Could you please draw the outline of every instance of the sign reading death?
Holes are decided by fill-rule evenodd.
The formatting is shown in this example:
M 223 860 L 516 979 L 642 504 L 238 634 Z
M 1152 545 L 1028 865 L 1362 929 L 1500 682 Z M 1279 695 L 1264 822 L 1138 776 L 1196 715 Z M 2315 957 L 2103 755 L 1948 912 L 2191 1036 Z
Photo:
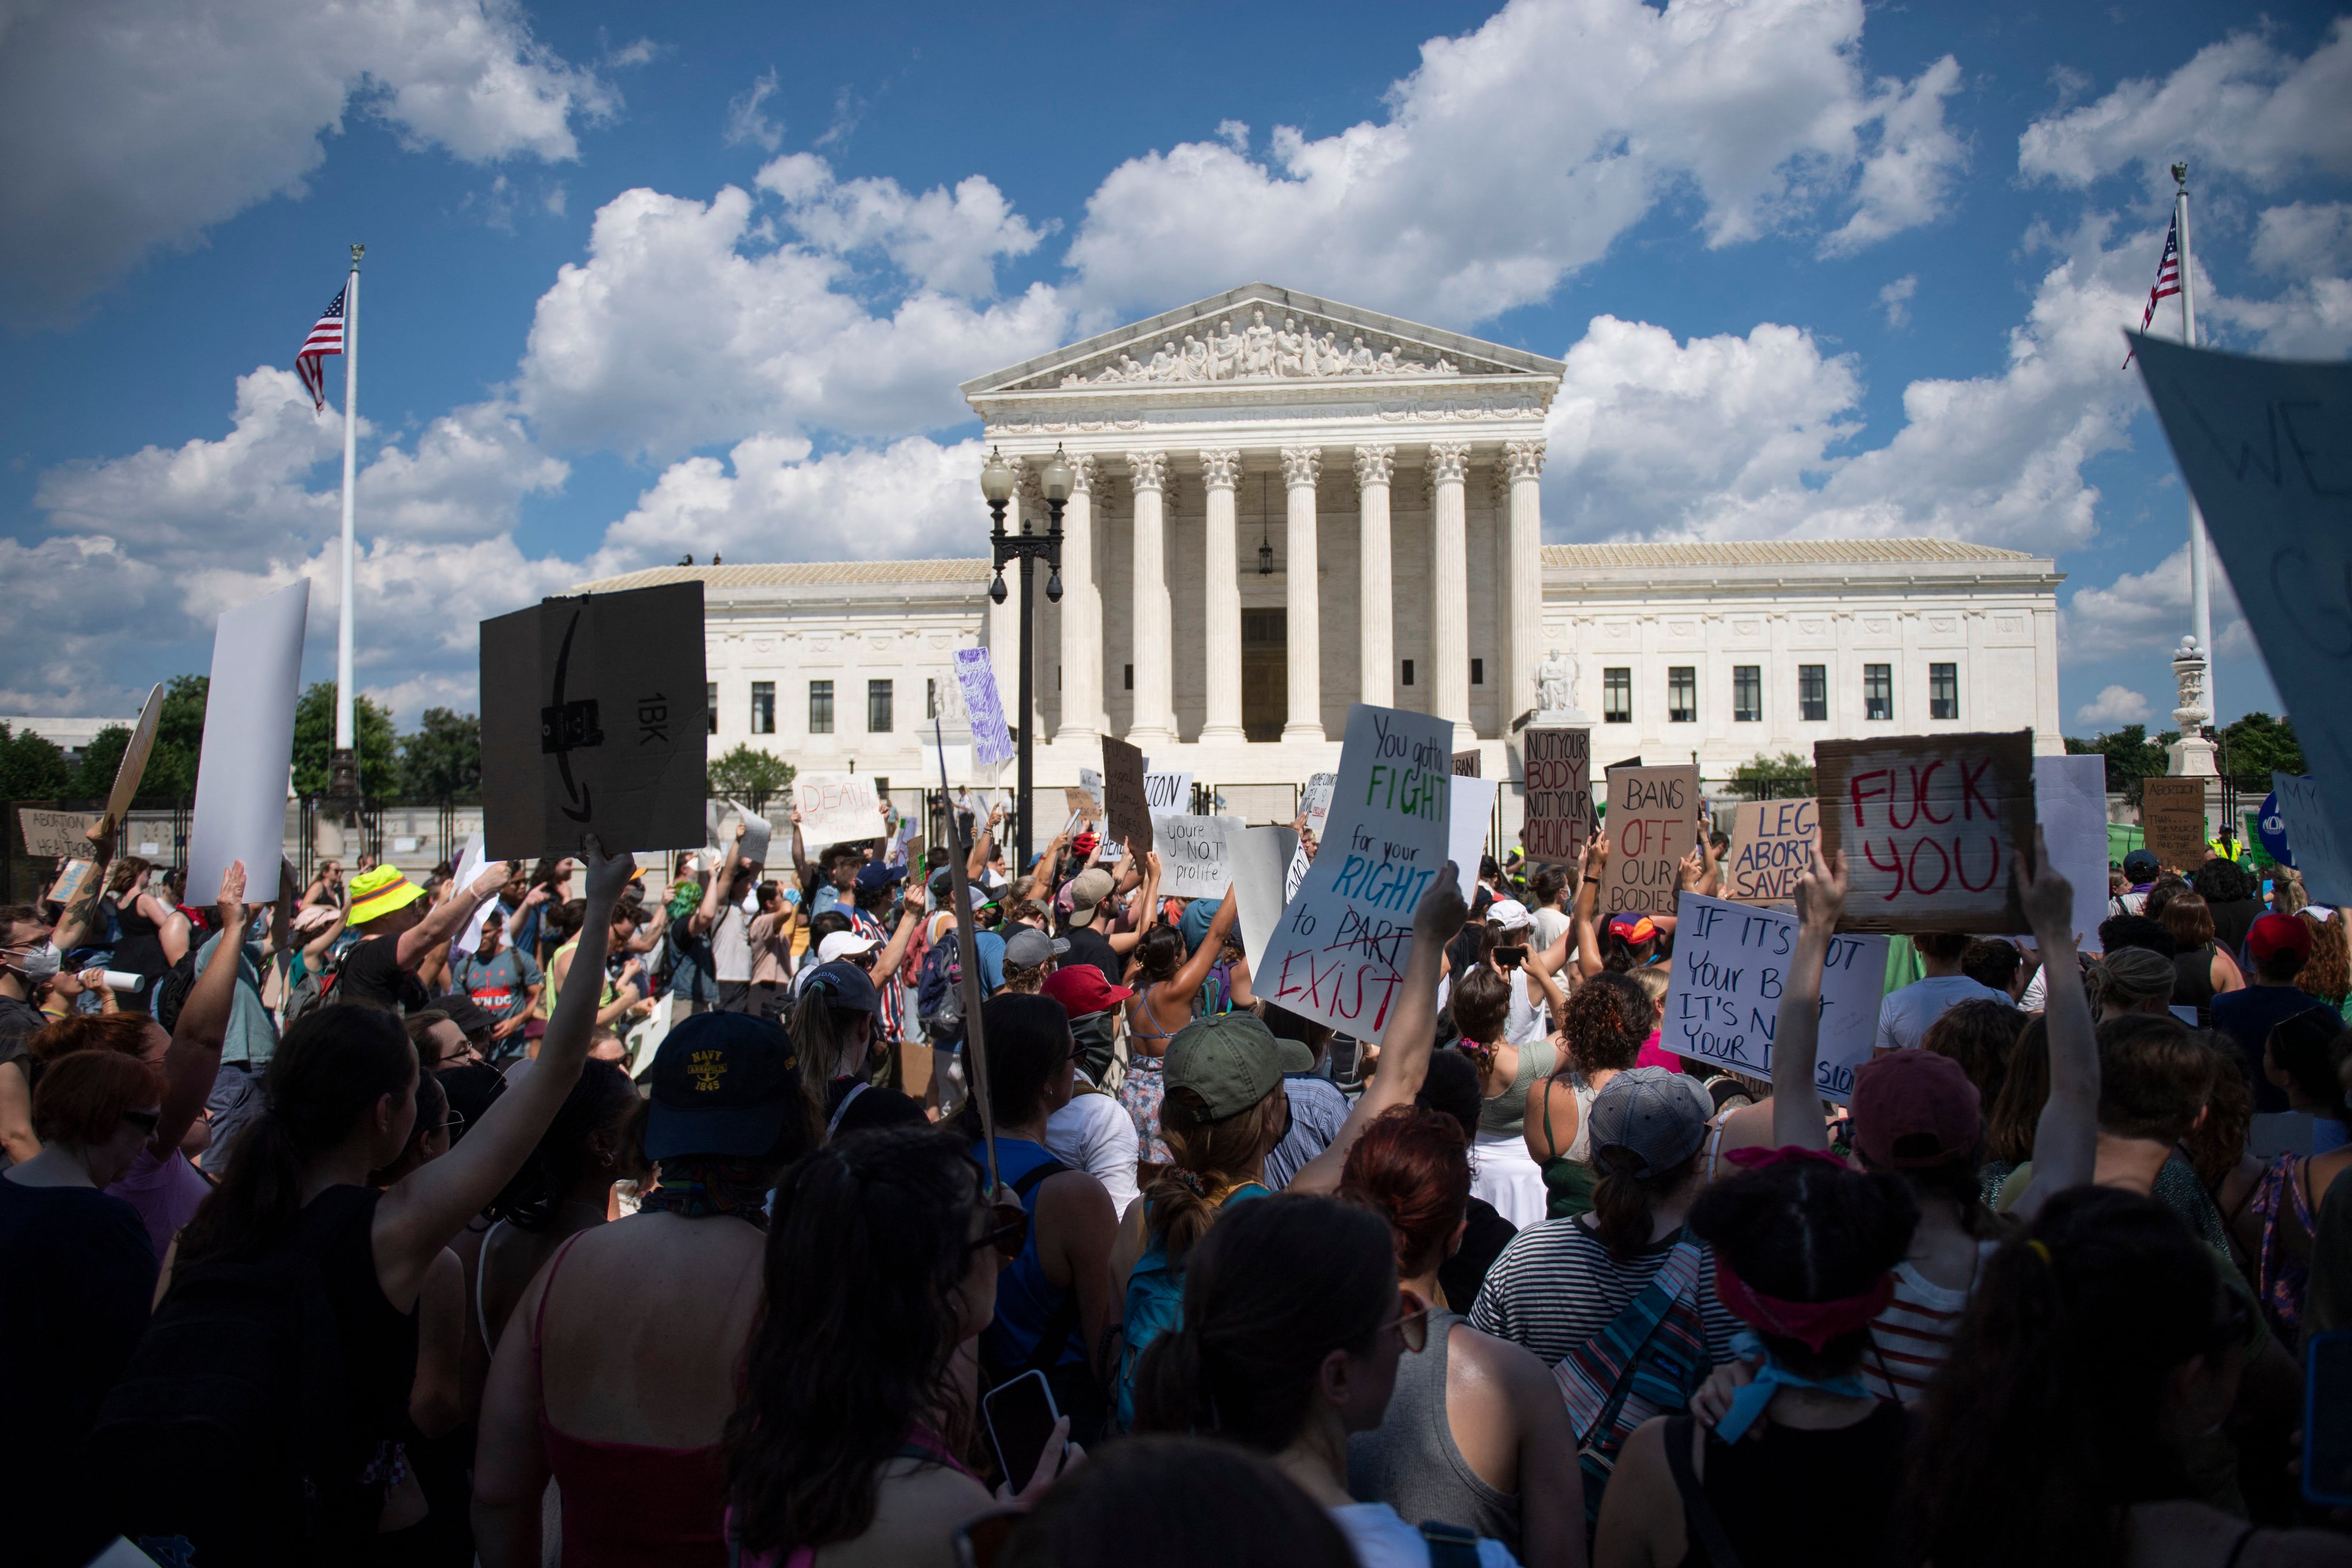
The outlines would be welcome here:
M 1585 728 L 1537 726 L 1524 731 L 1522 740 L 1526 795 L 1525 817 L 1521 830 L 1522 845 L 1529 860 L 1565 864 L 1574 862 L 1591 834 L 1595 818 L 1591 781 L 1591 731 Z
M 1429 715 L 1358 704 L 1351 707 L 1325 840 L 1260 955 L 1253 955 L 1253 981 L 1260 994 L 1365 1039 L 1379 1041 L 1391 1013 L 1411 950 L 1414 910 L 1447 859 L 1452 758 L 1450 721 Z
M 1614 766 L 1607 772 L 1607 827 L 1612 851 L 1600 893 L 1601 912 L 1675 913 L 1678 890 L 1677 864 L 1695 846 L 1698 773 L 1694 766 Z
M 2011 861 L 2032 839 L 2036 818 L 2031 731 L 1886 739 L 1883 741 L 1817 742 L 1815 754 L 1822 855 L 1845 851 L 1850 864 L 1851 891 L 1840 929 L 1878 931 L 2017 931 L 2028 929 L 2011 882 Z

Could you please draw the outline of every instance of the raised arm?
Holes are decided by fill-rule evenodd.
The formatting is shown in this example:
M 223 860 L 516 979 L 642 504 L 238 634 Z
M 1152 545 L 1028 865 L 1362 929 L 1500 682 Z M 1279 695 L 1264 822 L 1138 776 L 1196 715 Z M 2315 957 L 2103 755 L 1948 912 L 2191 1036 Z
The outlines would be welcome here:
M 205 1108 L 218 1071 L 243 950 L 247 871 L 242 861 L 235 861 L 224 873 L 217 900 L 221 929 L 212 954 L 185 997 L 163 1062 L 167 1083 L 161 1117 L 147 1147 L 158 1160 L 167 1159 Z
M 81 894 L 67 906 L 52 933 L 52 940 L 60 954 L 69 952 L 82 944 L 95 919 L 98 900 L 102 895 L 116 845 L 118 831 L 114 826 L 103 821 L 94 825 L 89 836 L 93 846 L 93 869 Z
M 1234 890 L 1229 887 L 1202 942 L 1188 956 L 1185 962 L 1164 985 L 1173 987 L 1178 994 L 1189 996 L 1198 991 L 1219 956 L 1225 938 L 1238 914 Z
M 496 892 L 511 874 L 511 868 L 505 861 L 490 862 L 470 884 L 454 893 L 398 938 L 397 956 L 401 968 L 415 970 L 429 953 L 444 948 L 475 914 L 484 901 Z
M 1794 894 L 1801 925 L 1794 951 L 1790 959 L 1772 1041 L 1773 1144 L 1826 1150 L 1827 1138 L 1815 1077 L 1820 1021 L 1820 994 L 1828 951 L 1849 887 L 1847 860 L 1842 849 L 1826 862 L 1818 856 L 1801 875 Z
M 992 806 L 986 821 L 978 826 L 966 865 L 967 879 L 977 879 L 984 874 L 992 850 L 995 830 L 1003 815 L 1003 805 Z
M 796 805 L 792 807 L 790 816 L 792 826 L 791 848 L 795 875 L 804 902 L 814 896 L 819 870 L 808 861 L 802 826 L 802 813 Z
M 1598 889 L 1603 879 L 1611 848 L 1605 828 L 1597 825 L 1586 848 L 1571 912 L 1571 932 L 1575 940 L 1578 973 L 1586 979 L 1601 972 L 1602 966 L 1596 925 Z
M 1161 863 L 1156 852 L 1144 856 L 1137 856 L 1130 847 L 1124 859 L 1130 863 L 1142 862 L 1146 868 L 1142 879 L 1142 916 L 1133 931 L 1108 934 L 1106 939 L 1115 952 L 1124 955 L 1132 953 L 1156 919 L 1159 908 L 1158 890 L 1160 879 Z
M 734 848 L 727 856 L 714 859 L 699 905 L 688 921 L 688 934 L 698 937 L 707 934 L 716 923 L 723 902 L 733 882 L 736 871 L 742 863 L 738 853 L 745 827 L 739 822 L 736 829 Z M 797 857 L 800 835 L 795 813 L 795 845 Z
M 2041 829 L 2036 826 L 2033 860 L 2038 873 L 2019 858 L 2012 872 L 2026 915 L 2043 954 L 2050 1089 L 2037 1124 L 2032 1152 L 2032 1178 L 2010 1212 L 2029 1221 L 2053 1194 L 2091 1182 L 2095 1161 L 2100 1073 L 2095 1030 L 2082 978 L 2072 923 L 2072 888 L 2050 863 Z
M 1338 1190 L 1348 1152 L 1370 1122 L 1393 1107 L 1411 1103 L 1423 1087 L 1434 1044 L 1438 984 L 1444 946 L 1470 918 L 1459 889 L 1458 868 L 1449 860 L 1423 896 L 1414 913 L 1412 940 L 1393 1011 L 1383 1033 L 1379 1067 L 1330 1145 L 1307 1163 L 1286 1188 L 1289 1193 L 1328 1194 Z
M 871 972 L 879 984 L 887 984 L 889 976 L 897 972 L 923 921 L 928 907 L 928 889 L 924 885 L 910 879 L 904 898 L 900 918 L 889 939 L 877 954 Z
M 1053 878 L 1069 840 L 1066 829 L 1056 834 L 1038 858 L 1034 868 L 1024 874 L 1024 891 L 1019 895 L 1042 904 L 1049 902 L 1054 891 Z

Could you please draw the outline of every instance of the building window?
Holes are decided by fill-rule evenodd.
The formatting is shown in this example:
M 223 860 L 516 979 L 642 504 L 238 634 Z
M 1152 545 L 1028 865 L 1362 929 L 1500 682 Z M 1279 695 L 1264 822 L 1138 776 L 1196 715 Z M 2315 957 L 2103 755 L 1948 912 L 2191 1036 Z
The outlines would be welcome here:
M 1483 658 L 1473 658 L 1470 662 L 1470 681 L 1473 686 L 1484 685 L 1484 671 Z
M 1929 667 L 1930 720 L 1958 720 L 1959 716 L 1958 686 L 1956 663 L 1931 663 Z
M 1402 661 L 1402 684 L 1406 687 L 1412 687 L 1415 683 L 1414 661 L 1409 658 Z
M 1123 689 L 1131 691 L 1134 687 L 1133 676 L 1134 672 L 1134 666 L 1130 663 L 1123 666 Z
M 868 733 L 887 733 L 893 730 L 893 682 L 888 679 L 869 679 L 867 729 Z
M 1733 671 L 1734 702 L 1734 721 L 1761 721 L 1762 685 L 1760 666 L 1735 666 Z
M 830 680 L 810 680 L 809 685 L 809 733 L 814 734 L 828 734 L 834 731 L 834 683 Z
M 1828 719 L 1828 708 L 1826 684 L 1826 665 L 1807 664 L 1799 666 L 1801 718 L 1804 721 L 1822 721 Z
M 1603 670 L 1603 718 L 1605 722 L 1630 723 L 1633 716 L 1631 668 L 1608 668 Z
M 771 734 L 775 732 L 775 709 L 774 682 L 752 682 L 751 689 L 750 722 L 751 731 L 757 734 Z
M 1696 722 L 1697 716 L 1697 696 L 1695 667 L 1668 667 L 1668 718 L 1670 722 Z
M 706 693 L 706 708 L 707 733 L 718 734 L 719 725 L 718 715 L 719 688 L 716 682 L 707 683 Z
M 1891 664 L 1864 664 L 1864 670 L 1865 719 L 1869 721 L 1891 721 L 1894 716 Z
M 925 682 L 926 693 L 925 718 L 927 721 L 939 719 L 940 715 L 938 702 L 938 683 L 936 679 L 927 678 Z

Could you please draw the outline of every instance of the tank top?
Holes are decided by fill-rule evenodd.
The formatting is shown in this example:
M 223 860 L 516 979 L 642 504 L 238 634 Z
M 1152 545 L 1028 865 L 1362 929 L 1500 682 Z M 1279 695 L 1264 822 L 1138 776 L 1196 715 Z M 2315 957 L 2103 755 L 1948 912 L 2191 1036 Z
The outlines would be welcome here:
M 565 954 L 574 954 L 579 939 L 576 934 L 571 940 L 556 949 L 543 973 L 545 985 L 542 1006 L 545 1016 L 551 1020 L 559 998 L 560 984 L 557 975 L 557 961 L 564 959 Z M 599 1007 L 608 1005 L 617 994 L 617 990 L 609 976 L 604 976 L 599 997 Z M 568 977 L 569 962 L 563 966 Z
M 726 1568 L 729 1555 L 723 1534 L 726 1491 L 724 1462 L 720 1444 L 691 1448 L 665 1447 L 571 1436 L 555 1427 L 546 1414 L 543 1369 L 538 1423 L 550 1466 L 562 1501 L 561 1568 Z M 530 1327 L 530 1346 L 536 1371 L 541 1352 L 544 1318 L 562 1264 L 579 1235 L 567 1239 L 548 1264 L 546 1283 Z
M 1843 1557 L 1857 1563 L 1874 1563 L 1885 1555 L 1895 1501 L 1901 1493 L 1909 1423 L 1899 1405 L 1883 1401 L 1872 1414 L 1853 1426 L 1835 1430 L 1809 1430 L 1771 1424 L 1759 1440 L 1727 1444 L 1708 1435 L 1702 1489 L 1742 1563 L 1753 1564 L 1801 1560 L 1827 1541 L 1838 1541 Z M 1710 1561 L 1693 1534 L 1683 1568 L 1701 1568 Z M 1687 1455 L 1689 1416 L 1669 1422 L 1666 1439 L 1672 1443 L 1678 1434 Z M 1816 1484 L 1822 1476 L 1838 1476 L 1839 1485 L 1825 1489 Z
M 955 1454 L 943 1438 L 929 1426 L 918 1426 L 912 1428 L 892 1458 L 927 1467 L 948 1468 L 976 1481 L 980 1479 Z M 740 1568 L 814 1568 L 815 1549 L 802 1545 L 782 1555 L 775 1551 L 741 1552 Z M 728 1513 L 728 1534 L 733 1535 L 731 1505 Z
M 995 1315 L 983 1335 L 982 1346 L 1000 1368 L 1017 1369 L 1029 1360 L 1044 1332 L 1064 1310 L 1068 1289 L 1053 1285 L 1043 1270 L 1035 1214 L 1040 1192 L 1049 1174 L 1019 1193 L 1031 1221 L 1021 1256 L 997 1276 Z M 1000 1181 L 1019 1190 L 1024 1177 L 1045 1165 L 1061 1163 L 1041 1144 L 1000 1134 L 996 1141 Z M 1065 1331 L 1065 1345 L 1055 1363 L 1084 1363 L 1083 1333 Z M 971 1151 L 973 1160 L 985 1163 L 984 1150 L 975 1142 Z
M 1532 1084 L 1553 1074 L 1559 1054 L 1548 1037 L 1517 1046 L 1517 1067 L 1511 1083 L 1496 1096 L 1482 1100 L 1479 1119 L 1481 1131 L 1517 1136 L 1523 1131 L 1527 1099 Z
M 1569 1149 L 1543 1163 L 1542 1171 L 1547 1194 L 1547 1218 L 1559 1219 L 1591 1212 L 1597 1178 L 1590 1163 L 1590 1112 L 1598 1091 L 1580 1072 L 1571 1071 L 1567 1076 L 1578 1109 L 1578 1128 Z M 1545 1103 L 1545 1131 L 1556 1149 L 1556 1137 L 1551 1131 L 1548 1098 Z
M 1360 1502 L 1388 1502 L 1407 1521 L 1432 1521 L 1472 1530 L 1479 1536 L 1498 1540 L 1517 1552 L 1520 1531 L 1519 1497 L 1496 1490 L 1476 1475 L 1456 1444 L 1445 1409 L 1450 1330 L 1466 1320 L 1454 1311 L 1434 1307 L 1428 1312 L 1428 1340 L 1423 1352 L 1400 1358 L 1393 1394 L 1381 1426 L 1349 1438 L 1349 1490 Z
M 2210 1026 L 2210 1005 L 2215 994 L 2211 979 L 2211 965 L 2215 950 L 2210 942 L 2190 952 L 2177 954 L 2173 961 L 2176 975 L 2172 1002 L 2173 1005 L 2195 1007 L 2199 1027 Z

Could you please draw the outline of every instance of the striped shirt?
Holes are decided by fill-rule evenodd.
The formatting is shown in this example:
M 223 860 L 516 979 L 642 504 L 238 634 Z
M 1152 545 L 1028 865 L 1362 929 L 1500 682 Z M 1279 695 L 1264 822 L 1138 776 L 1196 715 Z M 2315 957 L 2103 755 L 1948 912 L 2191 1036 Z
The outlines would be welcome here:
M 1491 1268 L 1469 1317 L 1474 1329 L 1523 1345 L 1551 1367 L 1605 1330 L 1650 1283 L 1665 1263 L 1680 1234 L 1657 1241 L 1622 1260 L 1612 1256 L 1580 1215 L 1540 1221 L 1519 1231 Z M 1717 1300 L 1711 1249 L 1702 1266 L 1698 1302 L 1709 1363 L 1719 1365 L 1733 1359 L 1729 1342 L 1743 1325 Z
M 1871 1331 L 1875 1348 L 1864 1356 L 1864 1375 L 1872 1394 L 1910 1405 L 1923 1398 L 1928 1383 L 1948 1357 L 1952 1341 L 1969 1300 L 1974 1280 L 1999 1243 L 1986 1239 L 1978 1244 L 1977 1271 L 1969 1289 L 1949 1289 L 1931 1283 L 1908 1259 L 1895 1267 L 1896 1286 L 1893 1300 L 1874 1321 Z

